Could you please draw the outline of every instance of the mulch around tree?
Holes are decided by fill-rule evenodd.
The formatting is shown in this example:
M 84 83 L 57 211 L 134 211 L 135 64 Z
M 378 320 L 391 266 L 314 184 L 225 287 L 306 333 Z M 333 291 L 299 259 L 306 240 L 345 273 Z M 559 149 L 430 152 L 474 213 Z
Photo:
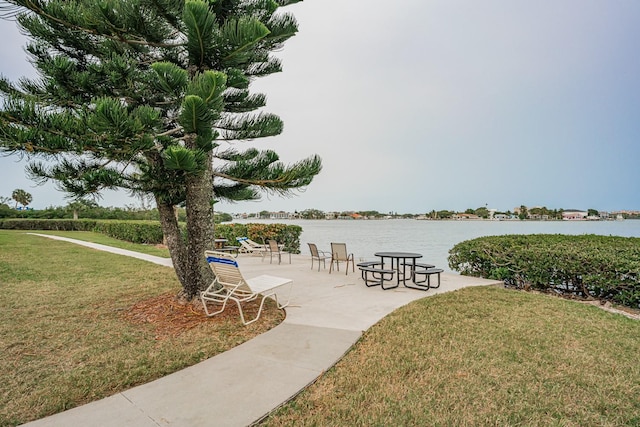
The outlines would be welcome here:
M 208 317 L 205 313 L 200 300 L 186 301 L 174 292 L 168 292 L 155 297 L 140 301 L 123 314 L 127 320 L 135 324 L 150 324 L 154 327 L 157 340 L 175 337 L 188 330 L 205 323 L 225 323 L 234 322 L 241 323 L 239 313 L 235 303 L 229 302 L 223 312 L 212 317 Z M 245 316 L 249 318 L 257 313 L 259 305 L 259 300 L 244 305 Z M 281 315 L 265 308 L 261 316 L 267 318 Z M 221 305 L 213 306 L 208 309 L 215 309 Z

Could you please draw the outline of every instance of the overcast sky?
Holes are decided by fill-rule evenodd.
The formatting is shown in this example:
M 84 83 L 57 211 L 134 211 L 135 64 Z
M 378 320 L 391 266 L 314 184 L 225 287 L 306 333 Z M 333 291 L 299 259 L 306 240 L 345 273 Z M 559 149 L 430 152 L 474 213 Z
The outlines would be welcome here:
M 323 171 L 306 190 L 291 198 L 266 196 L 259 202 L 216 205 L 219 210 L 229 212 L 255 212 L 263 210 L 376 210 L 381 212 L 418 213 L 444 209 L 459 210 L 484 206 L 506 211 L 520 205 L 603 210 L 640 209 L 640 24 L 640 0 L 543 0 L 539 1 L 489 0 L 406 0 L 395 2 L 377 0 L 308 0 L 287 8 L 298 18 L 300 31 L 279 54 L 285 71 L 257 82 L 254 88 L 268 95 L 267 110 L 280 115 L 286 125 L 283 135 L 252 143 L 257 147 L 274 149 L 286 163 L 317 153 L 323 158 Z M 22 188 L 34 195 L 32 206 L 37 208 L 68 203 L 53 185 L 36 187 L 24 177 L 24 162 L 16 163 L 17 158 L 0 158 L 0 196 L 10 196 L 13 189 Z M 33 75 L 23 50 L 25 40 L 15 31 L 15 23 L 0 21 L 0 71 L 13 80 L 22 75 Z M 99 203 L 107 207 L 140 204 L 124 195 L 109 194 Z

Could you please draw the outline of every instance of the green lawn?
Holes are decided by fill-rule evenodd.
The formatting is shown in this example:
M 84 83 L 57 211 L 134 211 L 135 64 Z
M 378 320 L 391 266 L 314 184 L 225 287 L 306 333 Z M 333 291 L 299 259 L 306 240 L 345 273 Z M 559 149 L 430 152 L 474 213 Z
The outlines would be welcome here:
M 270 304 L 259 321 L 249 326 L 243 326 L 236 311 L 227 317 L 206 318 L 202 313 L 188 311 L 176 320 L 183 321 L 185 317 L 196 316 L 196 325 L 177 335 L 160 335 L 155 325 L 149 322 L 134 323 L 126 316 L 135 304 L 163 294 L 177 294 L 180 287 L 172 269 L 138 260 L 15 231 L 0 231 L 0 385 L 0 426 L 16 425 L 104 397 L 173 372 L 227 350 L 271 328 L 282 321 L 284 315 Z
M 640 322 L 590 306 L 547 296 L 492 287 L 470 288 L 421 300 L 399 309 L 371 328 L 347 355 L 313 385 L 266 420 L 265 425 L 316 425 L 540 426 L 640 426 Z M 132 324 L 124 315 L 136 302 L 167 292 L 178 292 L 179 286 L 171 269 L 18 232 L 0 230 L 0 326 L 1 370 L 0 425 L 14 425 L 84 403 L 166 374 L 232 347 L 282 321 L 279 310 L 268 310 L 258 324 L 243 327 L 237 319 L 206 322 L 175 337 L 158 340 L 151 325 Z M 101 236 L 83 233 L 83 239 L 111 244 Z M 125 244 L 126 249 L 140 246 Z
M 543 295 L 494 288 L 470 288 L 421 300 L 394 312 L 365 333 L 363 338 L 333 369 L 266 421 L 266 425 L 397 426 L 640 426 L 640 322 L 590 306 Z
M 168 249 L 154 245 L 150 245 L 136 244 L 112 238 L 100 233 L 84 231 L 48 231 L 34 231 L 35 233 L 44 234 L 48 234 L 76 239 L 89 242 L 97 243 L 110 246 L 139 252 L 151 255 L 168 258 L 170 257 Z

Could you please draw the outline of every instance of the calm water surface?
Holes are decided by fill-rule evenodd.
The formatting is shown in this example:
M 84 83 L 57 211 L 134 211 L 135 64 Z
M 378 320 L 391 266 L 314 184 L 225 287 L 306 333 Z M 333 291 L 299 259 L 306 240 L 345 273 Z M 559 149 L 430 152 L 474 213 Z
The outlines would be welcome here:
M 235 220 L 244 223 L 250 222 L 295 224 L 304 228 L 299 241 L 302 254 L 309 254 L 307 243 L 316 243 L 321 250 L 330 251 L 330 242 L 343 242 L 347 244 L 348 251 L 354 253 L 356 261 L 376 259 L 374 253 L 380 251 L 396 251 L 417 252 L 423 254 L 422 261 L 430 263 L 449 271 L 447 260 L 448 252 L 456 243 L 482 236 L 513 234 L 568 234 L 577 235 L 584 234 L 613 235 L 627 237 L 640 237 L 640 220 L 609 221 L 446 221 L 412 220 L 395 219 L 390 220 Z

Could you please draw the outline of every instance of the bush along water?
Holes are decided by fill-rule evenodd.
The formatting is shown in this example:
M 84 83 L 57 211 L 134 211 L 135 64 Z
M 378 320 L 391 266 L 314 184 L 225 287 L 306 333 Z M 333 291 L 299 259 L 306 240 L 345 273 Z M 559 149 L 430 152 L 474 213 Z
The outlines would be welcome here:
M 640 238 L 631 238 L 612 236 L 584 235 L 577 236 L 561 235 L 544 235 L 512 235 L 483 237 L 458 243 L 449 252 L 449 268 L 465 275 L 503 280 L 506 286 L 522 289 L 533 289 L 591 299 L 607 300 L 629 307 L 640 308 Z
M 246 237 L 259 243 L 265 243 L 270 239 L 276 240 L 279 244 L 284 244 L 284 250 L 293 253 L 300 253 L 300 236 L 302 232 L 302 227 L 296 225 L 278 224 L 268 224 L 250 223 L 244 224 L 234 223 L 226 224 L 216 224 L 215 229 L 215 234 L 217 238 L 223 238 L 227 239 L 229 245 L 237 244 L 236 238 L 242 237 Z

